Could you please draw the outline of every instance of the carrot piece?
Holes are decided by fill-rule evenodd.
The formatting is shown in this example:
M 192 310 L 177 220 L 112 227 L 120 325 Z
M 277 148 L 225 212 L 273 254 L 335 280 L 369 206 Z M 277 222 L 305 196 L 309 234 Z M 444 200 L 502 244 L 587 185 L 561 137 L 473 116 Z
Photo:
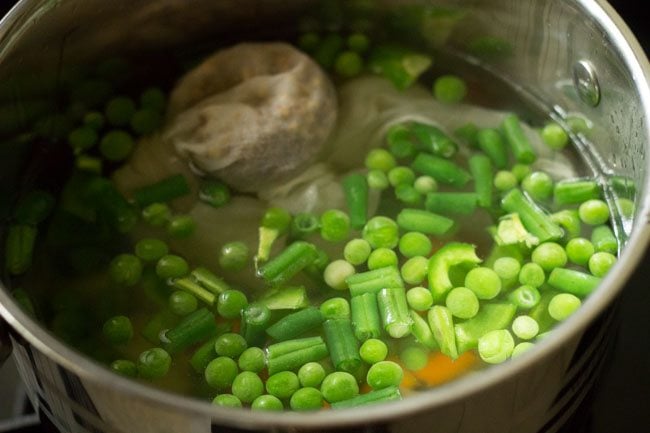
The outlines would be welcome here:
M 475 354 L 471 351 L 467 351 L 456 359 L 455 361 L 439 352 L 430 354 L 428 364 L 422 369 L 413 373 L 416 379 L 430 386 L 438 385 L 451 380 L 457 377 L 463 373 L 469 370 L 477 364 L 478 360 Z

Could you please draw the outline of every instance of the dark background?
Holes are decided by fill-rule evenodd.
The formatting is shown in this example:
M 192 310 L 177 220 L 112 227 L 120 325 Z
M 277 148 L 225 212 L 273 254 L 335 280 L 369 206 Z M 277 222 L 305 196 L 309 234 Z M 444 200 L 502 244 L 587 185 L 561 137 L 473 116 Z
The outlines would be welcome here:
M 612 356 L 601 379 L 597 382 L 596 389 L 579 415 L 584 420 L 578 420 L 579 428 L 568 427 L 570 431 L 585 433 L 633 433 L 650 431 L 650 310 L 650 280 L 650 254 L 646 253 L 643 261 L 626 286 L 621 297 L 619 314 L 624 320 L 620 321 L 617 338 Z M 644 0 L 611 0 L 610 3 L 627 23 L 647 53 L 650 53 L 650 6 Z M 16 2 L 11 0 L 0 0 L 0 17 Z

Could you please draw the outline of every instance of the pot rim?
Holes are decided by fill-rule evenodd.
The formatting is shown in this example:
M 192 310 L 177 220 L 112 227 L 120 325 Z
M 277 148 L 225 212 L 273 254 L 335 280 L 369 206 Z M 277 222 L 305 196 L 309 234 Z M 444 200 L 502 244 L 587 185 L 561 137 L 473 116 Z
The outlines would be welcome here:
M 555 328 L 550 336 L 535 344 L 535 347 L 520 356 L 501 365 L 493 366 L 476 374 L 470 374 L 443 385 L 396 402 L 345 410 L 304 413 L 294 412 L 270 413 L 218 407 L 204 401 L 172 393 L 116 375 L 103 366 L 62 343 L 24 312 L 0 283 L 0 316 L 30 344 L 51 359 L 80 377 L 142 399 L 153 401 L 196 415 L 201 415 L 227 425 L 252 428 L 287 427 L 315 428 L 324 426 L 336 427 L 380 422 L 389 419 L 402 417 L 437 406 L 444 406 L 481 391 L 526 369 L 558 349 L 581 331 L 612 303 L 643 256 L 650 239 L 650 193 L 643 197 L 628 243 L 611 272 L 607 275 L 596 292 L 589 296 L 577 313 Z M 605 0 L 575 0 L 582 12 L 590 14 L 594 21 L 612 40 L 625 65 L 632 75 L 642 103 L 646 119 L 650 119 L 650 65 L 646 56 L 633 34 L 620 17 Z M 0 22 L 0 42 L 26 14 L 39 9 L 30 5 L 44 0 L 21 0 Z M 646 172 L 645 191 L 650 191 L 650 158 L 646 158 Z M 646 134 L 650 138 L 650 122 L 645 122 Z M 4 55 L 0 52 L 0 65 Z

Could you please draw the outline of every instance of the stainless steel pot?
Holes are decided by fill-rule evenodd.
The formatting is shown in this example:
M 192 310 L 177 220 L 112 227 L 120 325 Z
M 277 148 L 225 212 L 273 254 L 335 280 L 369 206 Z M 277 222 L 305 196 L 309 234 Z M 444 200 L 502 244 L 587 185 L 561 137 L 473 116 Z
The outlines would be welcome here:
M 584 396 L 599 369 L 611 335 L 612 305 L 648 245 L 650 166 L 646 158 L 650 150 L 650 65 L 632 34 L 608 4 L 601 0 L 468 0 L 447 3 L 464 10 L 462 21 L 452 28 L 439 18 L 421 24 L 433 50 L 463 58 L 511 82 L 525 98 L 562 121 L 568 113 L 580 112 L 594 123 L 592 134 L 573 136 L 591 170 L 605 181 L 615 175 L 625 175 L 636 183 L 634 224 L 621 223 L 616 228 L 627 241 L 617 264 L 580 310 L 532 350 L 517 359 L 396 403 L 352 410 L 311 413 L 256 413 L 218 408 L 201 401 L 181 397 L 118 377 L 60 342 L 27 315 L 5 290 L 0 290 L 0 335 L 9 334 L 0 340 L 0 355 L 10 345 L 33 404 L 63 431 L 82 432 L 334 431 L 343 430 L 406 432 L 554 432 Z M 149 0 L 114 0 L 110 2 L 83 0 L 22 0 L 0 24 L 0 78 L 34 77 L 41 97 L 49 95 L 61 66 L 123 52 L 133 53 L 191 45 L 209 36 L 235 41 L 239 35 L 291 34 L 301 13 L 314 7 L 314 1 L 246 0 L 203 1 Z M 392 8 L 408 3 L 435 3 L 431 2 L 377 1 L 378 6 Z M 24 89 L 17 87 L 12 98 L 25 99 Z M 2 160 L 2 172 L 11 173 L 10 161 Z

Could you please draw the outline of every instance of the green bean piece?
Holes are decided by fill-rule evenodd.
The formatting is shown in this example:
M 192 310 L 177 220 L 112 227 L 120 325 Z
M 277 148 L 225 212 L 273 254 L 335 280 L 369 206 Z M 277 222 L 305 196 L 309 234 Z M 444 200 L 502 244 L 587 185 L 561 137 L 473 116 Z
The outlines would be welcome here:
M 135 202 L 142 208 L 154 203 L 164 203 L 189 194 L 190 190 L 186 177 L 180 174 L 170 176 L 159 181 L 136 190 L 133 195 Z
M 251 410 L 276 411 L 281 411 L 285 408 L 282 402 L 278 397 L 272 395 L 264 394 L 257 397 L 252 401 L 251 406 Z
M 376 293 L 384 287 L 403 287 L 403 283 L 398 269 L 393 266 L 390 266 L 352 275 L 346 278 L 346 282 L 350 290 L 351 296 L 355 297 L 367 292 Z
M 526 285 L 522 285 L 508 294 L 507 298 L 509 302 L 511 302 L 516 305 L 518 309 L 528 310 L 536 306 L 539 302 L 541 298 L 540 292 L 536 288 L 532 286 Z
M 562 227 L 565 231 L 565 239 L 571 239 L 580 236 L 581 230 L 581 222 L 579 218 L 578 211 L 566 209 L 555 213 L 551 215 L 551 221 L 552 221 Z
M 443 103 L 450 104 L 460 103 L 464 98 L 467 92 L 467 87 L 464 81 L 460 78 L 454 75 L 444 75 L 439 77 L 434 81 L 433 90 L 434 95 L 437 100 Z
M 372 218 L 367 222 L 362 231 L 362 236 L 374 249 L 381 248 L 389 248 L 391 249 L 398 245 L 399 237 L 399 228 L 396 222 L 390 218 L 383 216 L 377 216 Z
M 257 302 L 265 306 L 270 310 L 294 310 L 304 308 L 306 308 L 310 303 L 304 286 L 294 286 L 288 287 L 271 289 L 268 293 L 261 298 Z
M 290 398 L 290 406 L 293 411 L 309 411 L 321 409 L 323 405 L 323 397 L 321 392 L 317 389 L 313 387 L 305 387 L 296 391 Z
M 399 385 L 403 377 L 403 371 L 399 364 L 392 361 L 388 361 L 384 360 L 371 365 L 367 373 L 366 380 L 371 387 L 376 390 Z
M 246 340 L 240 334 L 230 332 L 220 335 L 215 341 L 215 352 L 220 356 L 224 356 L 235 359 L 239 357 L 247 347 Z
M 402 338 L 409 334 L 412 323 L 408 310 L 408 304 L 406 298 L 406 290 L 402 287 L 387 287 L 381 289 L 377 294 L 377 303 L 381 320 L 384 328 L 389 335 L 394 338 Z
M 489 331 L 478 339 L 478 352 L 482 360 L 490 364 L 496 364 L 501 363 L 508 359 L 511 355 L 515 345 L 513 337 L 507 329 Z
M 397 89 L 403 90 L 411 86 L 432 64 L 432 59 L 428 56 L 402 47 L 392 46 L 376 46 L 371 49 L 369 56 L 368 65 L 371 72 L 381 75 L 393 83 Z
M 125 316 L 115 316 L 104 322 L 102 330 L 105 337 L 112 345 L 123 345 L 128 343 L 133 336 L 133 327 L 129 318 Z
M 447 215 L 451 214 L 468 215 L 472 214 L 475 210 L 478 203 L 479 197 L 476 193 L 462 192 L 435 192 L 427 194 L 425 202 L 425 207 L 428 211 Z
M 442 353 L 454 359 L 458 357 L 459 352 L 457 348 L 456 338 L 454 332 L 454 324 L 452 315 L 448 308 L 444 307 L 445 306 L 434 305 L 429 311 L 427 315 L 428 322 L 437 343 Z
M 423 153 L 419 153 L 414 160 L 411 166 L 415 171 L 432 177 L 438 182 L 453 186 L 461 189 L 472 177 L 468 172 L 454 163 L 446 159 Z
M 344 298 L 339 297 L 335 297 L 327 300 L 322 303 L 319 308 L 321 313 L 324 320 L 331 319 L 350 319 L 351 315 L 351 310 L 349 302 Z
M 297 374 L 291 371 L 284 371 L 271 375 L 267 380 L 265 386 L 268 393 L 280 399 L 287 399 L 300 388 L 300 382 Z
M 32 264 L 32 259 L 37 233 L 37 228 L 33 226 L 24 224 L 12 224 L 9 228 L 6 240 L 5 249 L 5 266 L 8 272 L 12 275 L 20 275 L 26 272 Z
M 216 335 L 199 346 L 193 353 L 190 359 L 190 364 L 195 373 L 200 374 L 204 373 L 208 364 L 217 356 L 214 348 L 214 344 L 216 340 Z
M 17 204 L 14 210 L 13 216 L 16 223 L 36 226 L 45 220 L 50 214 L 55 204 L 55 199 L 50 193 L 40 190 L 33 190 L 21 199 Z
M 601 189 L 597 182 L 592 180 L 580 179 L 568 179 L 557 182 L 554 187 L 553 193 L 555 205 L 556 204 L 561 206 L 573 204 L 579 204 L 592 199 L 599 199 L 601 195 Z
M 393 401 L 401 400 L 402 398 L 398 387 L 394 386 L 372 391 L 346 400 L 339 401 L 331 404 L 331 407 L 337 409 L 350 408 Z
M 230 242 L 223 245 L 220 252 L 219 261 L 220 266 L 224 269 L 232 271 L 239 271 L 245 268 L 249 261 L 250 253 L 248 246 L 244 242 L 238 241 Z
M 516 161 L 525 164 L 531 164 L 536 160 L 536 156 L 531 145 L 522 128 L 518 117 L 514 114 L 509 114 L 503 121 L 502 127 L 504 134 Z
M 430 350 L 434 350 L 438 348 L 438 345 L 431 329 L 429 325 L 425 319 L 416 312 L 410 309 L 409 314 L 413 322 L 411 329 L 411 332 L 414 337 L 416 341 L 425 347 Z
M 268 328 L 266 332 L 270 337 L 277 341 L 284 341 L 296 338 L 298 336 L 319 326 L 323 323 L 323 316 L 319 309 L 315 307 L 308 307 L 306 309 L 287 315 Z
M 139 356 L 137 366 L 138 376 L 145 379 L 152 380 L 158 379 L 164 377 L 167 373 L 171 364 L 171 356 L 163 349 L 158 347 L 142 352 Z
M 321 385 L 321 392 L 324 398 L 330 403 L 334 403 L 352 398 L 359 394 L 359 388 L 356 378 L 350 373 L 341 371 L 337 371 L 327 375 Z
M 493 170 L 491 161 L 486 155 L 480 154 L 475 154 L 469 158 L 468 164 L 470 172 L 474 179 L 475 186 L 476 202 L 480 207 L 487 208 L 492 207 L 493 197 Z
M 399 227 L 405 230 L 419 232 L 436 236 L 441 236 L 450 233 L 456 226 L 455 221 L 440 215 L 420 209 L 413 209 L 407 208 L 401 210 L 397 217 L 397 223 Z
M 164 349 L 171 354 L 177 353 L 192 345 L 202 341 L 213 336 L 217 333 L 217 329 L 214 315 L 206 308 L 201 308 L 185 317 L 177 326 L 164 333 L 164 338 L 161 337 Z
M 290 340 L 270 345 L 267 349 L 267 363 L 268 373 L 271 375 L 281 371 L 295 371 L 308 362 L 316 362 L 328 356 L 329 352 L 325 343 L 321 337 L 309 337 L 301 339 Z
M 613 254 L 616 254 L 618 250 L 618 241 L 616 237 L 609 226 L 605 225 L 595 226 L 591 234 L 591 241 L 594 247 L 596 252 L 605 252 Z
M 255 399 L 263 394 L 264 390 L 264 384 L 258 375 L 249 371 L 240 372 L 232 381 L 231 392 L 243 403 L 251 404 Z
M 226 204 L 230 201 L 231 196 L 229 188 L 223 183 L 219 181 L 211 179 L 206 179 L 201 182 L 199 189 L 199 200 L 215 208 L 218 208 Z
M 260 346 L 264 343 L 266 336 L 266 330 L 271 320 L 271 313 L 268 307 L 260 303 L 251 303 L 241 310 L 241 332 L 249 346 Z
M 376 295 L 375 293 L 366 292 L 360 295 L 352 297 L 350 301 L 351 311 L 351 321 L 355 337 L 362 342 L 372 338 L 378 338 L 381 334 L 381 326 Z
M 501 204 L 504 210 L 511 213 L 517 213 L 527 230 L 542 242 L 561 239 L 564 234 L 563 230 L 555 223 L 551 220 L 550 216 L 530 200 L 518 189 L 513 189 L 503 197 Z
M 281 285 L 287 282 L 307 266 L 316 260 L 318 256 L 315 245 L 302 241 L 295 241 L 286 248 L 277 256 L 259 268 L 258 275 L 268 283 L 276 286 Z
M 358 344 L 353 332 L 351 321 L 347 319 L 328 319 L 323 324 L 323 328 L 328 351 L 333 364 L 337 370 L 352 373 L 356 372 L 361 365 L 361 360 L 359 356 L 359 351 Z
M 403 123 L 398 123 L 390 127 L 386 134 L 386 142 L 391 153 L 397 158 L 403 159 L 412 157 L 416 154 L 415 144 L 410 129 Z
M 361 229 L 366 224 L 368 208 L 368 186 L 365 177 L 360 174 L 352 174 L 345 177 L 342 182 L 343 187 L 350 216 L 350 222 L 352 227 L 356 229 Z
M 434 302 L 442 302 L 450 289 L 454 288 L 449 276 L 449 271 L 451 267 L 462 264 L 477 264 L 482 261 L 476 254 L 474 245 L 465 243 L 451 242 L 441 248 L 430 258 L 428 275 L 429 287 L 432 293 Z
M 505 143 L 501 135 L 497 129 L 488 128 L 478 130 L 476 137 L 479 147 L 489 158 L 494 166 L 495 167 L 500 170 L 505 169 L 508 164 L 508 156 Z
M 191 272 L 190 276 L 193 281 L 197 283 L 203 288 L 214 295 L 219 295 L 232 288 L 223 280 L 219 278 L 206 268 L 202 267 L 198 267 Z
M 428 124 L 417 122 L 409 122 L 409 128 L 415 139 L 416 149 L 437 156 L 445 158 L 450 158 L 457 152 L 458 148 L 457 144 L 441 130 L 435 126 Z
M 185 291 L 193 295 L 198 299 L 211 306 L 215 304 L 216 300 L 216 297 L 214 293 L 212 293 L 188 278 L 178 278 L 172 280 L 172 284 L 174 288 Z
M 483 305 L 476 316 L 464 322 L 455 324 L 454 328 L 458 353 L 463 353 L 469 350 L 478 348 L 478 339 L 490 331 L 508 328 L 513 320 L 516 310 L 516 305 L 509 303 L 489 303 Z
M 290 235 L 292 239 L 302 239 L 314 233 L 320 229 L 320 222 L 318 218 L 315 214 L 309 213 L 297 213 L 293 218 L 291 222 Z
M 560 293 L 550 288 L 548 288 L 542 292 L 539 300 L 535 306 L 528 311 L 528 315 L 538 323 L 539 331 L 537 338 L 539 339 L 540 335 L 550 330 L 557 322 L 549 313 L 548 307 L 553 297 Z
M 554 288 L 580 297 L 584 297 L 591 293 L 601 282 L 601 278 L 596 277 L 579 271 L 565 268 L 555 268 L 550 274 L 548 278 L 548 284 Z
M 319 387 L 326 376 L 326 372 L 324 367 L 320 363 L 316 362 L 309 362 L 300 367 L 298 372 L 298 376 L 300 383 L 303 387 Z

